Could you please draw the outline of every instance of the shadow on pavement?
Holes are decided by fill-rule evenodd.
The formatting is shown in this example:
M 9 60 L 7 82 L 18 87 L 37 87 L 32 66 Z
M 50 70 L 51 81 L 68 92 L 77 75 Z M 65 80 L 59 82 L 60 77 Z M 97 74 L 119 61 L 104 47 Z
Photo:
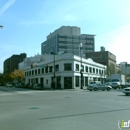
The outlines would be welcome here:
M 50 119 L 63 118 L 71 117 L 78 116 L 84 116 L 94 114 L 107 113 L 115 112 L 124 111 L 130 111 L 130 108 L 126 108 L 128 109 L 119 109 L 115 110 L 103 111 L 92 112 L 86 113 L 73 114 L 69 115 L 58 116 L 50 117 L 41 118 L 40 120 L 46 120 Z
M 0 92 L 10 92 L 23 91 L 32 91 L 33 89 L 24 88 L 20 88 L 12 87 L 0 86 Z

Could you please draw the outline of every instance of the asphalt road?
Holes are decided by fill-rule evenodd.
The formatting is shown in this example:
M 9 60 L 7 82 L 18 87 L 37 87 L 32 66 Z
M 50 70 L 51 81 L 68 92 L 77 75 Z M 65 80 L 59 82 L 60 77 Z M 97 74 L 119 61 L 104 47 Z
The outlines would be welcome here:
M 6 88 L 0 87 L 0 130 L 118 130 L 118 121 L 122 119 L 126 121 L 130 120 L 130 96 L 125 96 L 121 91 L 117 90 L 113 90 L 109 92 L 107 91 L 96 91 L 98 92 L 92 91 L 92 92 L 85 90 L 45 90 L 38 91 L 36 90 L 30 90 L 14 88 Z

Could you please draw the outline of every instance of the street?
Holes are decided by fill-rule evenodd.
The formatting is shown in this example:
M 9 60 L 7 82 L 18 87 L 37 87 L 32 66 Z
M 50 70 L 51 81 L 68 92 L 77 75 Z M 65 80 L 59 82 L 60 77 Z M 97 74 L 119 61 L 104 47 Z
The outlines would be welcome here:
M 130 96 L 125 96 L 119 89 L 115 90 L 107 91 L 93 91 L 91 92 L 87 90 L 30 90 L 18 88 L 6 88 L 0 87 L 0 130 L 118 130 L 118 121 L 123 119 L 126 121 L 130 120 Z

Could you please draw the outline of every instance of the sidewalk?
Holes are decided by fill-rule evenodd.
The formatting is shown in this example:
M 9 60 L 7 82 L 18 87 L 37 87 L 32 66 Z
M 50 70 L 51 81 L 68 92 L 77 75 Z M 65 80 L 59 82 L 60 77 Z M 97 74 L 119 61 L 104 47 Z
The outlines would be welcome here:
M 33 89 L 20 88 L 12 87 L 0 86 L 0 92 L 8 92 L 21 91 L 30 91 L 31 90 L 32 92 Z
M 37 89 L 21 88 L 13 87 L 0 86 L 0 93 L 3 92 L 9 92 L 22 91 L 36 91 Z M 56 89 L 58 88 L 54 89 L 50 88 L 46 88 L 42 90 L 37 90 L 40 91 L 86 91 L 87 90 L 88 92 L 87 88 L 79 89 L 81 88 L 69 89 Z

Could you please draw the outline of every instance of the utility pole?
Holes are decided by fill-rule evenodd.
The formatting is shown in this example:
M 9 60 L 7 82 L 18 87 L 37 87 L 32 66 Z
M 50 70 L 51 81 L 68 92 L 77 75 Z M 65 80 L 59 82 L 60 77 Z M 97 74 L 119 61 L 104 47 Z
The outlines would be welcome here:
M 80 75 L 81 73 L 81 89 L 83 89 L 83 72 L 82 59 L 82 51 L 81 53 L 82 47 L 82 43 L 80 43 L 80 52 L 81 64 Z
M 55 58 L 56 52 L 52 52 L 50 53 L 54 55 L 54 63 L 53 61 L 54 65 L 54 73 L 53 78 L 54 88 L 54 90 L 56 86 L 56 82 L 55 69 Z

